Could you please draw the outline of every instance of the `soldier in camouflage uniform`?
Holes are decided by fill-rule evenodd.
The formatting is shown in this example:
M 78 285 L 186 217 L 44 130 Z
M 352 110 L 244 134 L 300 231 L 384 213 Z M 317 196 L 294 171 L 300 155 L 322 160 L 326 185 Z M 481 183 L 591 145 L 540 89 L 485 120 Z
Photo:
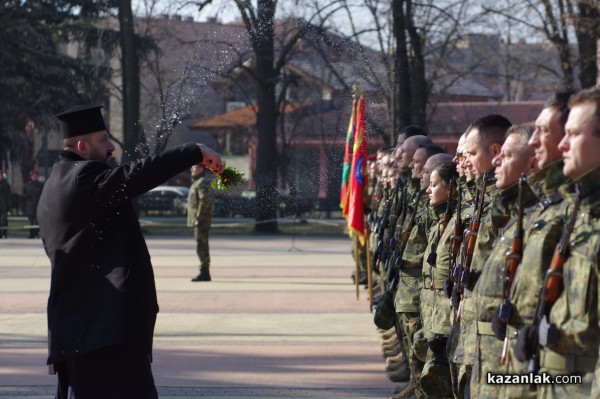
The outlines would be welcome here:
M 532 129 L 532 125 L 519 125 L 510 127 L 500 153 L 492 160 L 495 168 L 496 187 L 500 190 L 493 202 L 491 213 L 492 219 L 509 219 L 508 223 L 502 228 L 501 232 L 484 264 L 479 278 L 474 288 L 472 299 L 475 305 L 477 355 L 473 368 L 470 385 L 471 396 L 475 398 L 495 398 L 499 395 L 500 385 L 487 385 L 487 374 L 491 372 L 497 374 L 506 372 L 506 367 L 501 365 L 501 355 L 503 347 L 503 342 L 496 339 L 492 330 L 492 314 L 501 303 L 505 292 L 503 282 L 503 270 L 506 265 L 506 254 L 512 250 L 512 243 L 517 225 L 517 220 L 519 187 L 517 183 L 522 173 L 528 174 L 534 167 L 533 149 L 527 145 Z M 536 202 L 536 198 L 525 183 L 522 194 L 523 207 L 528 208 Z
M 427 192 L 429 194 L 432 217 L 434 223 L 428 235 L 428 243 L 423 265 L 423 285 L 420 298 L 420 312 L 423 326 L 422 330 L 427 344 L 423 358 L 425 362 L 420 380 L 421 389 L 431 397 L 450 397 L 452 393 L 450 371 L 446 354 L 446 337 L 437 335 L 434 331 L 435 301 L 442 297 L 448 302 L 444 292 L 443 277 L 445 271 L 437 269 L 442 265 L 437 263 L 437 248 L 442 235 L 448 227 L 448 223 L 455 208 L 455 199 L 450 197 L 451 182 L 458 178 L 458 173 L 450 155 L 442 154 L 431 157 L 427 162 L 421 175 L 426 176 L 428 171 L 433 170 L 430 174 L 430 182 Z M 440 158 L 441 163 L 436 164 L 436 158 Z
M 487 183 L 483 198 L 484 205 L 481 215 L 477 215 L 480 223 L 475 242 L 470 266 L 465 263 L 463 274 L 469 275 L 468 281 L 464 283 L 461 301 L 457 313 L 457 319 L 460 318 L 459 338 L 455 354 L 463 351 L 463 362 L 464 366 L 459 373 L 458 378 L 469 384 L 471 378 L 472 368 L 476 361 L 477 355 L 477 326 L 475 322 L 475 309 L 472 297 L 473 289 L 483 268 L 483 264 L 491 252 L 499 229 L 506 219 L 492 220 L 491 209 L 492 200 L 498 192 L 493 175 L 493 158 L 500 153 L 501 147 L 507 130 L 511 125 L 510 121 L 501 115 L 492 114 L 478 119 L 471 126 L 465 142 L 466 166 L 473 171 L 479 184 L 483 184 L 483 178 L 485 173 Z M 470 397 L 470 390 L 465 389 L 465 397 Z M 466 244 L 467 239 L 462 242 Z
M 497 326 L 496 337 L 501 340 L 508 336 L 508 351 L 507 372 L 511 374 L 527 374 L 528 362 L 520 362 L 514 355 L 517 331 L 525 325 L 532 323 L 540 287 L 554 251 L 555 246 L 561 235 L 564 224 L 563 208 L 561 208 L 562 198 L 558 191 L 558 187 L 565 183 L 566 179 L 562 172 L 563 163 L 558 144 L 564 135 L 564 125 L 567 119 L 569 110 L 567 104 L 571 92 L 554 94 L 547 102 L 535 122 L 535 129 L 528 143 L 534 149 L 537 171 L 528 177 L 528 184 L 538 199 L 537 205 L 527 214 L 524 224 L 524 246 L 521 261 L 510 289 L 510 300 L 512 310 L 508 326 Z M 535 392 L 530 392 L 527 385 L 504 384 L 500 386 L 499 397 L 516 399 L 537 397 Z
M 209 237 L 209 232 L 212 218 L 214 199 L 214 194 L 211 185 L 213 181 L 212 174 L 207 172 L 201 165 L 194 165 L 191 169 L 191 173 L 193 181 L 189 191 L 187 204 L 188 210 L 188 226 L 193 227 L 195 236 L 197 253 L 200 261 L 200 273 L 190 280 L 195 282 L 202 281 L 211 281 L 210 270 Z
M 437 201 L 434 205 L 429 198 L 428 209 L 429 215 L 432 225 L 427 234 L 427 244 L 423 261 L 422 270 L 422 284 L 419 305 L 419 309 L 422 327 L 418 334 L 422 344 L 426 344 L 427 340 L 431 338 L 430 327 L 433 306 L 433 291 L 429 290 L 431 279 L 431 269 L 433 266 L 428 263 L 428 255 L 433 253 L 439 239 L 437 234 L 438 230 L 442 232 L 440 227 L 441 219 L 447 209 L 447 195 L 443 202 Z M 438 153 L 428 158 L 419 175 L 421 187 L 428 196 L 431 183 L 431 176 L 434 170 L 441 164 L 452 164 L 446 166 L 452 168 L 454 174 L 456 172 L 451 161 L 453 156 L 445 153 Z M 417 351 L 417 357 L 424 362 L 428 351 L 427 345 L 422 345 Z M 445 190 L 450 186 L 446 187 L 439 174 L 436 175 L 436 186 L 437 192 Z
M 4 175 L 4 171 L 0 168 L 0 238 L 7 238 L 8 218 L 7 218 L 11 203 L 11 188 L 9 184 Z
M 456 212 L 457 206 L 448 224 L 448 226 L 444 231 L 440 237 L 436 250 L 436 263 L 432 270 L 432 276 L 433 280 L 438 282 L 435 286 L 432 314 L 431 332 L 434 336 L 437 342 L 431 344 L 435 346 L 444 345 L 447 340 L 451 330 L 453 317 L 449 299 L 445 292 L 440 294 L 439 282 L 444 280 L 449 276 L 451 239 L 456 221 Z M 461 206 L 462 219 L 466 219 L 470 217 L 471 213 L 468 209 L 472 206 L 473 198 L 468 191 L 464 165 L 463 149 L 466 138 L 466 133 L 459 138 L 456 154 L 452 160 L 460 177 L 458 181 L 462 191 Z M 436 358 L 440 363 L 445 359 L 449 360 L 452 380 L 453 384 L 456 383 L 456 377 L 458 373 L 459 364 L 454 362 L 443 353 L 437 355 Z M 421 378 L 428 379 L 427 374 L 431 368 L 426 364 Z M 474 186 L 474 181 L 470 180 L 469 185 Z M 441 289 L 447 288 L 446 284 L 442 284 Z M 439 391 L 444 391 L 445 387 L 441 386 Z M 451 390 L 458 392 L 458 387 Z
M 385 250 L 388 254 L 388 268 L 393 267 L 392 255 L 397 248 L 398 239 L 401 235 L 405 221 L 400 216 L 408 217 L 410 210 L 408 205 L 418 188 L 418 184 L 412 178 L 412 171 L 410 167 L 415 152 L 420 146 L 432 144 L 430 139 L 423 135 L 424 130 L 416 126 L 410 126 L 402 130 L 397 146 L 394 152 L 394 167 L 396 171 L 395 188 L 390 197 L 389 218 L 387 228 L 383 231 Z M 398 382 L 408 381 L 408 339 L 401 325 L 401 320 L 396 318 L 396 338 L 394 351 L 395 355 L 386 359 L 386 368 L 388 379 Z M 415 390 L 412 383 L 401 395 L 405 395 Z
M 421 186 L 420 176 L 424 164 L 407 160 L 411 153 L 415 156 L 418 150 L 425 148 L 425 155 L 428 159 L 431 154 L 439 154 L 441 150 L 438 146 L 433 146 L 427 138 L 422 136 L 409 137 L 404 143 L 402 155 L 402 165 L 411 165 L 411 178 L 408 183 L 408 191 L 410 200 L 406 218 L 403 226 L 398 225 L 396 232 L 396 240 L 400 243 L 404 234 L 411 227 L 407 242 L 401 258 L 401 266 L 399 272 L 399 282 L 395 297 L 395 307 L 405 339 L 403 343 L 411 374 L 411 383 L 401 395 L 406 396 L 411 389 L 416 389 L 416 397 L 426 397 L 419 387 L 419 381 L 424 358 L 419 359 L 418 354 L 415 350 L 415 344 L 414 337 L 416 332 L 421 329 L 421 321 L 419 311 L 419 301 L 422 282 L 422 264 L 427 244 L 427 234 L 433 222 L 429 214 L 428 198 L 424 192 L 426 187 Z M 414 225 L 412 218 L 415 214 Z
M 575 217 L 574 225 L 568 240 L 568 256 L 562 271 L 562 292 L 538 327 L 539 343 L 542 347 L 539 358 L 541 371 L 553 375 L 577 375 L 582 377 L 582 384 L 538 385 L 538 398 L 587 398 L 599 396 L 597 381 L 593 381 L 598 365 L 599 336 L 598 315 L 598 273 L 600 254 L 600 154 L 600 88 L 592 88 L 576 93 L 569 101 L 570 112 L 565 127 L 565 135 L 557 147 L 562 151 L 564 164 L 562 173 L 574 182 L 561 188 L 568 217 Z M 523 353 L 527 357 L 531 348 L 522 345 L 531 325 L 519 330 L 515 354 Z M 579 212 L 573 212 L 577 196 L 581 202 Z

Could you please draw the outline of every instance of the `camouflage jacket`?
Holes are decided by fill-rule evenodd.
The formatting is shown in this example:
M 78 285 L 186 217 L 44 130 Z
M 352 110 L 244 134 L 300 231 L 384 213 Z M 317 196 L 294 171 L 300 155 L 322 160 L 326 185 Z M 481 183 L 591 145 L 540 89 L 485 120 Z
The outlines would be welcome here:
M 213 178 L 205 171 L 194 179 L 189 191 L 187 205 L 187 225 L 191 227 L 200 224 L 197 222 L 209 221 L 212 217 L 214 198 L 213 190 L 211 186 Z
M 491 252 L 485 262 L 479 278 L 473 290 L 473 297 L 475 308 L 476 320 L 490 322 L 493 313 L 503 300 L 503 274 L 506 263 L 506 254 L 511 251 L 515 232 L 517 225 L 518 199 L 518 183 L 507 188 L 500 191 L 494 201 L 493 209 L 496 214 L 492 217 L 499 221 L 506 218 L 500 215 L 511 217 L 505 226 L 501 228 L 499 237 L 494 244 Z M 526 184 L 523 193 L 523 202 L 525 209 L 530 207 L 538 200 Z
M 442 231 L 442 218 L 444 217 L 447 207 L 448 202 L 447 201 L 429 208 L 429 217 L 431 221 L 431 227 L 427 235 L 427 245 L 424 254 L 422 268 L 423 284 L 423 288 L 427 289 L 432 288 L 432 283 L 435 279 L 439 280 L 448 276 L 448 266 L 444 267 L 440 265 L 443 270 L 433 272 L 437 267 L 437 261 L 438 255 L 436 252 L 437 248 L 443 234 L 449 225 Z M 438 289 L 442 288 L 441 282 L 435 282 Z
M 418 184 L 415 189 L 414 181 L 410 179 L 411 174 L 410 170 L 405 170 L 400 173 L 400 178 L 396 180 L 397 184 L 392 193 L 390 199 L 391 203 L 389 219 L 389 223 L 383 238 L 388 240 L 395 235 L 403 228 L 398 223 L 401 216 L 404 212 L 404 208 L 409 202 L 418 188 Z M 405 194 L 408 198 L 403 198 Z M 410 211 L 408 208 L 406 214 Z
M 524 225 L 524 246 L 521 261 L 510 289 L 510 300 L 513 306 L 510 324 L 518 327 L 532 321 L 534 316 L 539 290 L 552 257 L 556 244 L 560 238 L 564 224 L 564 210 L 561 205 L 563 202 L 557 188 L 566 182 L 566 178 L 562 173 L 563 161 L 559 160 L 547 166 L 528 177 L 528 183 L 538 199 L 538 203 L 528 212 Z
M 414 225 L 409 236 L 406 247 L 403 254 L 403 262 L 400 272 L 400 279 L 397 291 L 395 297 L 395 308 L 398 313 L 409 312 L 419 312 L 419 306 L 420 291 L 422 286 L 422 269 L 423 259 L 427 245 L 427 235 L 431 226 L 431 219 L 429 213 L 429 199 L 427 195 L 421 195 L 419 202 L 416 204 L 416 197 L 409 208 L 414 209 L 415 206 L 417 211 Z M 410 215 L 408 215 L 403 229 L 407 228 L 410 223 Z M 399 243 L 400 237 L 397 237 Z
M 452 242 L 451 237 L 454 233 L 456 222 L 457 209 L 455 208 L 453 214 L 446 228 L 441 236 L 437 245 L 436 252 L 437 253 L 436 266 L 434 272 L 434 279 L 443 279 L 449 275 L 451 266 L 450 261 L 451 248 Z M 473 195 L 472 188 L 475 187 L 474 181 L 468 182 L 468 183 L 462 178 L 458 181 L 461 186 L 462 195 L 461 204 L 461 222 L 460 220 L 461 232 L 464 228 L 465 222 L 469 221 L 472 216 L 474 208 L 473 203 Z
M 575 184 L 579 185 L 582 198 L 579 211 L 569 242 L 569 256 L 563 267 L 563 290 L 559 297 L 552 307 L 549 316 L 550 322 L 555 324 L 559 331 L 558 342 L 550 349 L 562 355 L 597 356 L 600 337 L 600 332 L 598 324 L 598 274 L 600 263 L 600 167 L 585 174 L 571 185 L 561 187 L 561 193 L 567 204 L 567 212 L 569 213 L 575 198 L 573 190 Z
M 461 325 L 461 334 L 459 338 L 459 346 L 464 347 L 464 364 L 473 364 L 477 355 L 476 346 L 476 328 L 474 328 L 475 316 L 475 308 L 472 296 L 472 290 L 476 283 L 483 267 L 485 261 L 493 249 L 493 244 L 498 234 L 499 225 L 495 224 L 500 219 L 500 215 L 496 214 L 492 210 L 493 203 L 492 199 L 497 195 L 498 191 L 495 184 L 495 178 L 489 176 L 485 192 L 483 212 L 480 219 L 480 223 L 471 264 L 471 277 L 469 282 L 464 289 L 464 294 L 462 306 Z M 477 184 L 482 184 L 479 178 Z

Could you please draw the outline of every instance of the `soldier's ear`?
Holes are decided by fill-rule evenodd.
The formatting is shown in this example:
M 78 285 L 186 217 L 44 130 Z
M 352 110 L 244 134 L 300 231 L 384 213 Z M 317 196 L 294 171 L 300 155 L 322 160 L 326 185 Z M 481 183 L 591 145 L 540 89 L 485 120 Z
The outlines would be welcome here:
M 525 172 L 527 175 L 537 171 L 537 162 L 535 157 L 533 156 L 529 158 L 528 166 L 528 170 Z
M 490 149 L 491 155 L 492 153 L 494 157 L 500 154 L 502 145 L 498 143 L 494 143 L 490 145 Z

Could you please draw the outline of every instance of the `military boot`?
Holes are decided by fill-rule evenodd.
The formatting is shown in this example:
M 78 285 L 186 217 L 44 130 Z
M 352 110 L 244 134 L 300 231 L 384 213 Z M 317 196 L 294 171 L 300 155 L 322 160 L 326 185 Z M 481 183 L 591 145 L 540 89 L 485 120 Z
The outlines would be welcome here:
M 399 392 L 393 394 L 388 398 L 391 399 L 410 399 L 415 397 L 415 385 L 412 380 L 410 380 L 403 390 Z
M 201 266 L 200 271 L 200 273 L 195 277 L 191 279 L 191 281 L 196 282 L 207 281 L 211 281 L 211 277 L 209 271 L 209 267 L 207 266 Z

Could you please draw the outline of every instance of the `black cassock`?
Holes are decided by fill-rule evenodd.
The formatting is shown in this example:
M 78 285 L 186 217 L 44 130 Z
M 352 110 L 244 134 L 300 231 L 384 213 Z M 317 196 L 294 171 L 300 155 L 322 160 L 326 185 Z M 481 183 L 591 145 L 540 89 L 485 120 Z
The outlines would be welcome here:
M 49 365 L 54 365 L 59 375 L 83 373 L 86 364 L 93 364 L 108 371 L 103 377 L 114 381 L 100 381 L 98 387 L 114 385 L 115 394 L 107 397 L 118 398 L 118 389 L 128 389 L 122 386 L 123 371 L 114 361 L 125 364 L 129 361 L 147 363 L 149 373 L 154 326 L 158 307 L 153 272 L 149 254 L 131 200 L 202 160 L 201 149 L 195 144 L 189 144 L 113 168 L 102 162 L 84 160 L 73 152 L 63 150 L 44 187 L 38 206 L 37 215 L 44 246 L 52 265 L 50 293 L 48 301 Z M 136 385 L 135 376 L 130 375 L 131 383 Z

